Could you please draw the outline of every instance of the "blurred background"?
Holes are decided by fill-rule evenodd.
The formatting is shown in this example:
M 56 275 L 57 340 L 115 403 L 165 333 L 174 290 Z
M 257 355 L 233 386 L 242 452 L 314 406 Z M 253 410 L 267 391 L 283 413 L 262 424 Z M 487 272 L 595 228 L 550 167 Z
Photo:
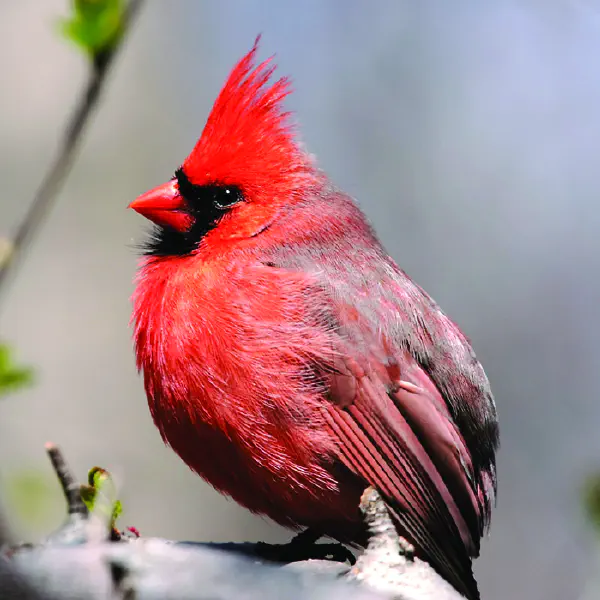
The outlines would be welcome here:
M 217 495 L 163 445 L 149 417 L 142 385 L 135 369 L 128 325 L 136 250 L 147 224 L 125 207 L 138 194 L 170 177 L 198 138 L 213 101 L 230 69 L 262 31 L 261 58 L 276 53 L 280 74 L 290 74 L 296 91 L 287 104 L 296 113 L 303 139 L 335 182 L 358 199 L 392 255 L 469 334 L 493 384 L 501 425 L 498 505 L 475 572 L 486 600 L 598 598 L 591 590 L 600 565 L 592 531 L 582 515 L 580 494 L 583 477 L 600 465 L 600 403 L 597 399 L 599 373 L 600 227 L 600 5 L 592 0 L 453 1 L 439 0 L 308 0 L 303 2 L 148 0 L 116 64 L 104 98 L 57 205 L 21 265 L 0 308 L 0 334 L 37 373 L 35 386 L 0 402 L 0 479 L 2 502 L 18 537 L 32 539 L 58 526 L 65 509 L 43 448 L 48 439 L 61 445 L 80 478 L 96 463 L 116 474 L 125 508 L 122 524 L 135 524 L 143 534 L 193 540 L 287 540 L 290 534 Z M 0 236 L 11 236 L 50 161 L 86 76 L 86 60 L 56 33 L 56 19 L 68 12 L 68 0 L 22 0 L 0 3 L 0 177 Z

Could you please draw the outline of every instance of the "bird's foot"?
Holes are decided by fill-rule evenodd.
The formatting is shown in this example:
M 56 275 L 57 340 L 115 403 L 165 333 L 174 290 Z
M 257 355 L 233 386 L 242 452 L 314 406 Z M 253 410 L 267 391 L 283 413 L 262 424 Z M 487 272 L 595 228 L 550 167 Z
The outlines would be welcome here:
M 317 542 L 322 536 L 310 528 L 296 535 L 288 544 L 269 544 L 261 541 L 256 544 L 256 555 L 262 559 L 284 564 L 307 560 L 327 560 L 341 562 L 348 562 L 352 565 L 356 562 L 356 558 L 349 549 L 342 544 L 336 542 L 319 544 Z

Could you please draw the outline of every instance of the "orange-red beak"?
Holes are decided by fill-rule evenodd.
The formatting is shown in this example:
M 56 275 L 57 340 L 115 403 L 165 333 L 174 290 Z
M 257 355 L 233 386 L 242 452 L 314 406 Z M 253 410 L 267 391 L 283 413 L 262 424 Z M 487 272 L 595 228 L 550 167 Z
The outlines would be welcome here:
M 193 219 L 186 210 L 186 205 L 185 201 L 179 193 L 176 180 L 173 179 L 141 195 L 136 199 L 130 203 L 129 207 L 158 225 L 169 227 L 182 232 L 187 230 L 191 225 Z

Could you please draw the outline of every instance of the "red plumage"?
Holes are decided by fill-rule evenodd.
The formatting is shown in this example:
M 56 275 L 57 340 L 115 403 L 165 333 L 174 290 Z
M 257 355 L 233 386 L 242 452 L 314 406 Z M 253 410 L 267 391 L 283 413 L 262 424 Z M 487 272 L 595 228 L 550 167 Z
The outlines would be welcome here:
M 201 138 L 172 181 L 134 201 L 132 207 L 158 224 L 138 273 L 133 315 L 137 365 L 143 372 L 151 414 L 164 439 L 190 467 L 220 491 L 251 510 L 290 527 L 312 527 L 343 542 L 364 545 L 366 534 L 358 509 L 360 495 L 366 486 L 375 485 L 386 501 L 400 531 L 443 576 L 470 599 L 479 597 L 470 566 L 488 522 L 495 491 L 495 453 L 498 441 L 496 412 L 488 381 L 466 338 L 426 293 L 408 278 L 382 248 L 361 211 L 348 196 L 334 187 L 294 139 L 282 101 L 290 89 L 285 78 L 268 85 L 273 69 L 267 61 L 253 68 L 257 45 L 233 70 L 216 101 Z

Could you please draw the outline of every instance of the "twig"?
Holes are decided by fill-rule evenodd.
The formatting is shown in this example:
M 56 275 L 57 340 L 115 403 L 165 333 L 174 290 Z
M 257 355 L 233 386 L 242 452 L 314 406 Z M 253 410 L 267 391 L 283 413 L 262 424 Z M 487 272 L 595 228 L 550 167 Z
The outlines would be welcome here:
M 373 549 L 377 548 L 381 552 L 385 551 L 391 556 L 395 557 L 399 554 L 411 560 L 413 559 L 415 550 L 413 545 L 399 535 L 393 522 L 385 503 L 377 491 L 374 488 L 370 487 L 366 489 L 361 498 L 360 508 L 363 514 L 369 529 L 370 535 L 368 548 Z
M 58 192 L 70 170 L 83 133 L 98 102 L 112 64 L 122 46 L 128 30 L 143 4 L 143 0 L 130 0 L 124 18 L 122 35 L 115 45 L 100 55 L 94 60 L 85 89 L 66 127 L 65 133 L 57 155 L 48 172 L 42 181 L 24 218 L 18 228 L 0 264 L 0 297 L 7 284 L 9 272 L 15 268 L 21 255 L 30 243 L 56 201 Z
M 395 599 L 408 600 L 464 600 L 462 596 L 427 563 L 414 556 L 414 547 L 398 534 L 385 503 L 377 491 L 370 487 L 365 490 L 361 498 L 360 508 L 369 529 L 369 541 L 367 547 L 350 571 L 348 579 L 358 581 L 386 594 L 392 594 Z
M 78 514 L 83 515 L 87 515 L 88 511 L 82 500 L 80 492 L 80 486 L 71 472 L 61 451 L 57 446 L 51 443 L 47 443 L 45 447 L 53 467 L 59 480 L 65 496 L 69 515 Z

